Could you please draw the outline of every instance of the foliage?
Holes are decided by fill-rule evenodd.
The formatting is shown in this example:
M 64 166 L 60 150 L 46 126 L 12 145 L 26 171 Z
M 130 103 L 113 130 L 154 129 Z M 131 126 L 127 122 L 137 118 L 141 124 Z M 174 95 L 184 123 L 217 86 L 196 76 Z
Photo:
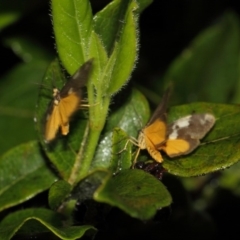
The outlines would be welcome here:
M 195 101 L 202 101 L 168 108 L 168 123 L 181 117 L 197 112 L 214 114 L 216 122 L 214 127 L 201 142 L 200 146 L 191 154 L 171 159 L 164 155 L 163 167 L 165 172 L 163 181 L 150 174 L 158 170 L 144 171 L 132 168 L 133 158 L 136 148 L 132 143 L 126 144 L 130 137 L 136 138 L 139 130 L 146 124 L 150 116 L 150 108 L 146 98 L 137 88 L 126 87 L 138 58 L 138 47 L 139 36 L 138 27 L 139 15 L 153 1 L 149 0 L 115 0 L 93 15 L 90 2 L 86 0 L 52 0 L 51 5 L 53 27 L 58 58 L 29 39 L 21 36 L 4 37 L 4 44 L 14 50 L 22 62 L 18 64 L 1 79 L 0 126 L 1 131 L 0 186 L 0 208 L 2 212 L 0 226 L 0 239 L 11 239 L 14 235 L 23 236 L 27 234 L 38 235 L 47 232 L 48 236 L 64 239 L 78 239 L 85 235 L 101 239 L 101 223 L 117 208 L 134 218 L 151 222 L 156 213 L 163 212 L 173 201 L 176 205 L 183 201 L 182 210 L 193 214 L 188 223 L 194 233 L 193 220 L 209 227 L 209 234 L 213 234 L 213 228 L 205 216 L 192 207 L 185 196 L 187 189 L 192 189 L 189 180 L 182 180 L 185 187 L 173 176 L 190 177 L 212 173 L 229 167 L 239 161 L 240 119 L 240 109 L 238 105 L 225 103 L 229 101 L 239 102 L 239 66 L 240 32 L 238 16 L 231 12 L 226 12 L 219 21 L 201 32 L 184 52 L 174 60 L 154 87 L 156 91 L 163 92 L 163 88 L 173 82 L 174 89 L 172 99 L 177 104 Z M 69 135 L 59 136 L 52 143 L 45 143 L 43 136 L 43 122 L 52 94 L 52 84 L 61 89 L 66 79 L 66 71 L 70 76 L 85 62 L 93 57 L 93 69 L 86 87 L 86 92 L 89 108 L 78 112 L 71 121 Z M 29 10 L 14 12 L 6 5 L 0 13 L 0 27 L 6 29 Z M 221 185 L 239 195 L 235 187 L 239 181 L 238 173 L 231 180 L 227 171 L 220 180 Z M 40 202 L 39 194 L 48 190 L 48 207 Z M 139 159 L 147 164 L 149 157 L 145 151 L 141 151 Z M 171 227 L 164 222 L 162 236 Z M 182 194 L 182 199 L 176 198 L 176 187 Z M 34 115 L 37 138 L 31 122 Z M 32 82 L 40 82 L 41 78 L 43 85 L 36 87 Z M 33 199 L 37 204 L 30 205 L 28 199 Z M 146 96 L 152 93 L 149 86 Z M 26 209 L 20 209 L 24 202 Z M 120 219 L 126 218 L 120 212 Z M 33 114 L 36 101 L 38 106 Z M 39 94 L 38 102 L 35 96 Z M 135 226 L 141 225 L 138 221 Z

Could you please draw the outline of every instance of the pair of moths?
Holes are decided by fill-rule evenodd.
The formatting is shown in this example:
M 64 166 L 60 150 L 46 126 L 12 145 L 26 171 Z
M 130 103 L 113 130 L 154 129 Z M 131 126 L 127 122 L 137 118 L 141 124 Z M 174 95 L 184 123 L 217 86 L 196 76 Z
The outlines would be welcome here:
M 160 151 L 164 151 L 169 157 L 174 157 L 187 154 L 193 151 L 200 143 L 200 141 L 213 126 L 215 122 L 215 118 L 211 113 L 194 114 L 181 118 L 168 125 L 167 124 L 167 104 L 169 99 L 170 91 L 169 88 L 163 96 L 162 100 L 145 127 L 141 131 L 135 143 L 139 148 L 136 154 L 135 161 L 141 149 L 146 149 L 154 160 L 160 163 L 163 161 Z M 79 108 L 81 104 L 82 94 L 82 87 L 87 83 L 92 66 L 92 59 L 83 64 L 70 79 L 60 91 L 56 88 L 53 89 L 53 98 L 48 109 L 45 127 L 44 137 L 46 142 L 52 141 L 56 136 L 60 127 L 62 135 L 67 135 L 69 131 L 69 122 L 70 118 Z

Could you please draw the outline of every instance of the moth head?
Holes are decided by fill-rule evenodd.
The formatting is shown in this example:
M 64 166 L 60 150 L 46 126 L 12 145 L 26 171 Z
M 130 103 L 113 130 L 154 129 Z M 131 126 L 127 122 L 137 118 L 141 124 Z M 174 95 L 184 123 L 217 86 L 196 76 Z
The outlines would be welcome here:
M 53 98 L 54 96 L 53 102 L 56 107 L 59 103 L 61 99 L 60 96 L 60 91 L 56 88 L 54 88 L 53 91 Z
M 57 97 L 55 96 L 59 95 L 59 90 L 57 88 L 53 88 L 53 97 Z

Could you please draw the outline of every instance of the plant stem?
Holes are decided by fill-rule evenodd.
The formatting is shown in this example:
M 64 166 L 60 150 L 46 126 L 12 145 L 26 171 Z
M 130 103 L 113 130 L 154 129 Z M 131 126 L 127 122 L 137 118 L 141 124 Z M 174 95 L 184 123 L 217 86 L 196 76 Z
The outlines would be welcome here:
M 84 135 L 83 140 L 81 144 L 80 148 L 75 159 L 75 162 L 70 175 L 68 181 L 69 184 L 73 185 L 77 182 L 76 180 L 78 177 L 78 173 L 81 166 L 82 160 L 83 155 L 85 146 L 86 144 L 89 133 L 89 124 L 87 124 Z
M 88 94 L 90 106 L 89 113 L 89 133 L 85 147 L 84 156 L 82 156 L 81 166 L 80 166 L 76 183 L 87 175 L 92 161 L 94 157 L 95 151 L 98 144 L 99 139 L 107 117 L 109 105 L 110 103 L 110 97 L 108 97 L 102 98 L 101 94 L 97 95 L 101 97 L 96 98 L 96 103 L 92 104 L 92 107 L 90 102 L 94 102 L 94 95 L 93 91 L 89 91 Z

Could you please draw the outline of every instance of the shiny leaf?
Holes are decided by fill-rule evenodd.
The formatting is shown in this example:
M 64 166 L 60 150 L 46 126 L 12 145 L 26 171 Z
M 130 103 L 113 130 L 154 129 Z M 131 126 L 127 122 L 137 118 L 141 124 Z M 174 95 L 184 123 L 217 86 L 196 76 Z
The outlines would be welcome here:
M 39 148 L 38 143 L 34 142 L 30 142 L 25 144 L 20 145 L 10 150 L 1 157 L 0 162 L 0 210 L 5 209 L 23 202 L 35 196 L 39 193 L 49 188 L 53 182 L 57 179 L 56 175 L 51 171 L 46 163 L 44 158 Z
M 140 170 L 126 170 L 120 172 L 114 177 L 110 179 L 97 190 L 94 195 L 95 200 L 102 202 L 107 203 L 113 206 L 117 206 L 131 216 L 144 220 L 150 219 L 160 208 L 170 205 L 172 201 L 171 197 L 169 193 L 163 184 L 151 175 Z
M 80 0 L 76 1 L 68 0 L 52 0 L 52 7 L 53 25 L 57 47 L 59 56 L 63 64 L 70 74 L 73 74 L 79 67 L 82 63 L 88 60 L 88 51 L 90 40 L 92 28 L 92 15 L 91 8 L 90 4 L 88 0 Z
M 84 235 L 86 231 L 91 230 L 95 230 L 95 228 L 89 225 L 77 226 L 64 227 L 62 223 L 63 217 L 59 214 L 46 209 L 42 209 L 40 208 L 36 209 L 27 209 L 19 211 L 13 213 L 8 215 L 0 224 L 0 236 L 1 240 L 9 240 L 21 228 L 25 228 L 25 234 L 29 233 L 29 232 L 37 234 L 39 228 L 39 232 L 43 232 L 43 230 L 48 230 L 61 239 L 70 240 L 80 238 Z
M 70 193 L 72 189 L 71 185 L 65 181 L 61 180 L 60 180 L 56 182 L 50 187 L 49 193 L 48 200 L 50 208 L 54 210 L 58 210 L 57 209 Z
M 137 14 L 134 12 L 137 10 L 138 6 L 135 1 L 130 1 L 126 0 L 122 1 L 116 0 L 109 4 L 101 11 L 96 14 L 94 18 L 94 29 L 99 36 L 100 36 L 112 63 L 115 63 L 112 69 L 110 67 L 109 71 L 103 71 L 106 72 L 110 72 L 112 75 L 110 83 L 105 87 L 109 95 L 113 94 L 119 90 L 126 83 L 129 78 L 135 63 L 137 56 L 137 27 Z M 112 54 L 114 57 L 111 58 Z
M 189 47 L 171 64 L 164 77 L 165 82 L 169 81 L 174 82 L 174 93 L 172 97 L 179 102 L 207 101 L 220 102 L 232 101 L 238 99 L 239 101 L 239 92 L 236 93 L 239 76 L 239 64 L 240 42 L 240 26 L 238 18 L 234 13 L 229 12 L 224 15 L 220 21 L 205 30 L 197 36 Z M 236 94 L 234 100 L 234 93 Z
M 101 167 L 115 169 L 116 160 L 117 156 L 116 155 L 118 150 L 114 150 L 115 146 L 112 144 L 121 144 L 116 148 L 121 148 L 121 146 L 125 147 L 124 146 L 128 139 L 129 138 L 123 137 L 125 138 L 117 137 L 112 143 L 112 135 L 113 131 L 116 127 L 120 128 L 128 134 L 128 137 L 137 137 L 138 132 L 146 122 L 150 115 L 150 111 L 148 103 L 144 96 L 137 90 L 133 89 L 131 96 L 127 99 L 124 105 L 123 105 L 111 114 L 108 119 L 106 125 L 104 129 L 105 133 L 102 137 L 95 155 L 95 157 L 92 163 L 92 169 L 99 168 L 103 168 Z
M 188 177 L 205 174 L 229 167 L 240 160 L 240 148 L 239 144 L 240 134 L 240 127 L 239 123 L 240 119 L 240 109 L 238 105 L 230 105 L 207 103 L 191 103 L 193 104 L 179 106 L 171 108 L 169 114 L 169 122 L 190 114 L 194 112 L 199 113 L 211 113 L 216 117 L 216 122 L 212 130 L 202 139 L 199 147 L 191 153 L 185 156 L 170 159 L 166 157 L 163 163 L 163 167 L 171 173 L 179 176 Z
M 0 155 L 5 151 L 19 144 L 30 140 L 35 139 L 36 135 L 33 121 L 35 109 L 38 93 L 39 85 L 46 69 L 48 63 L 44 61 L 36 61 L 31 63 L 25 64 L 19 64 L 14 68 L 6 75 L 1 78 L 0 85 L 0 133 L 1 131 L 0 140 Z

